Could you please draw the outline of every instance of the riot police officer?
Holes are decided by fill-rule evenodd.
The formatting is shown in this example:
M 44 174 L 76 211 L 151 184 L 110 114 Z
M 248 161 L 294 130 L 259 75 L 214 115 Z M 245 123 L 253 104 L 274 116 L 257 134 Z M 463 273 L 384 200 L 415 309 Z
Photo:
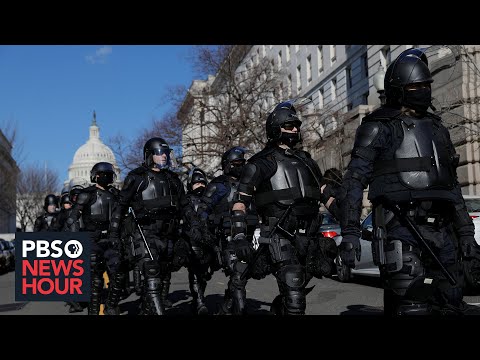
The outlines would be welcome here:
M 440 117 L 427 110 L 432 107 L 431 86 L 433 81 L 424 49 L 408 49 L 400 54 L 387 68 L 385 79 L 386 104 L 365 117 L 357 130 L 351 160 L 343 179 L 342 195 L 338 197 L 342 211 L 341 222 L 343 239 L 340 256 L 345 264 L 355 267 L 355 256 L 359 255 L 360 219 L 363 191 L 369 185 L 369 198 L 373 205 L 374 238 L 373 247 L 376 264 L 380 267 L 384 288 L 384 301 L 385 313 L 389 315 L 402 315 L 462 313 L 468 308 L 462 300 L 461 273 L 459 258 L 459 249 L 466 245 L 474 245 L 474 227 L 465 206 L 456 172 L 459 158 L 452 143 L 448 129 L 443 125 Z M 460 244 L 455 240 L 454 233 L 458 236 Z
M 53 194 L 48 194 L 44 200 L 44 204 L 43 208 L 45 213 L 36 218 L 33 231 L 35 232 L 44 231 L 55 231 L 55 228 L 58 214 L 57 210 L 58 206 L 58 197 Z
M 330 210 L 335 209 L 336 201 L 328 190 L 329 186 L 323 181 L 321 172 L 318 166 L 308 153 L 297 148 L 301 141 L 300 127 L 301 122 L 292 103 L 285 102 L 277 105 L 267 118 L 266 127 L 268 142 L 264 149 L 250 158 L 241 175 L 232 210 L 232 249 L 238 257 L 248 263 L 248 271 L 257 279 L 271 273 L 276 277 L 280 294 L 273 300 L 271 312 L 280 315 L 304 315 L 306 307 L 306 292 L 305 288 L 309 274 L 319 277 L 331 275 L 336 249 L 334 241 L 328 238 L 318 238 L 320 200 Z M 261 221 L 259 242 L 260 247 L 253 263 L 251 243 L 244 238 L 248 231 L 245 220 L 246 210 L 254 200 Z
M 233 197 L 238 187 L 238 180 L 246 162 L 245 155 L 246 149 L 237 146 L 226 151 L 222 156 L 221 163 L 223 174 L 213 179 L 208 185 L 202 198 L 202 203 L 199 213 L 201 219 L 208 220 L 210 231 L 215 243 L 221 250 L 222 265 L 227 276 L 229 276 L 229 281 L 219 313 L 224 314 L 234 314 L 238 315 L 246 313 L 246 279 L 241 279 L 240 275 L 246 267 L 246 263 L 239 261 L 230 248 L 231 232 L 230 210 L 233 203 Z M 252 212 L 250 215 L 250 226 L 255 226 L 257 222 L 256 214 Z
M 135 256 L 144 277 L 142 310 L 144 314 L 163 315 L 169 290 L 173 257 L 173 248 L 178 236 L 178 228 L 181 217 L 181 209 L 186 206 L 185 190 L 177 174 L 171 170 L 170 148 L 164 139 L 155 136 L 146 142 L 143 149 L 144 162 L 142 166 L 130 172 L 125 179 L 123 187 L 120 193 L 119 204 L 112 217 L 111 228 L 111 235 L 112 241 L 119 241 L 119 229 L 130 206 L 142 231 L 144 239 L 139 232 L 135 232 Z
M 91 297 L 88 309 L 88 315 L 98 315 L 100 309 L 101 295 L 104 283 L 103 274 L 108 269 L 109 279 L 108 295 L 105 306 L 104 315 L 114 315 L 119 313 L 118 305 L 125 282 L 125 272 L 123 268 L 119 243 L 110 243 L 108 232 L 112 214 L 115 210 L 118 200 L 118 190 L 111 186 L 117 177 L 112 164 L 107 162 L 99 162 L 92 167 L 90 174 L 90 181 L 95 184 L 81 191 L 66 222 L 72 232 L 79 231 L 79 219 L 83 219 L 84 231 L 90 232 L 91 246 Z
M 55 231 L 68 231 L 68 226 L 66 225 L 66 221 L 70 214 L 72 210 L 73 203 L 70 199 L 70 196 L 68 192 L 62 195 L 60 199 L 60 210 L 54 227 Z
M 209 236 L 206 222 L 202 222 L 195 213 L 185 212 L 183 224 L 184 232 L 187 236 L 191 250 L 187 262 L 188 274 L 190 291 L 193 299 L 192 305 L 192 309 L 195 314 L 202 315 L 208 314 L 204 296 L 207 283 L 211 276 L 208 270 L 210 265 L 215 259 L 214 244 L 209 242 L 204 238 Z M 186 197 L 191 205 L 191 209 L 196 212 L 202 209 L 202 205 L 201 198 L 205 192 L 208 182 L 206 174 L 202 169 L 195 167 L 190 172 L 187 182 L 187 193 Z M 215 265 L 211 266 L 216 269 Z M 196 230 L 197 234 L 193 234 Z

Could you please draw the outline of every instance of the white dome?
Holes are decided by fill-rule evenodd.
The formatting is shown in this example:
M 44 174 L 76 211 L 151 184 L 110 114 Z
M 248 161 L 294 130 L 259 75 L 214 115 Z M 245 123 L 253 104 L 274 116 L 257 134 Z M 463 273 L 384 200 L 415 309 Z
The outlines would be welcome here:
M 88 141 L 77 149 L 73 157 L 73 161 L 68 170 L 69 179 L 64 182 L 64 185 L 68 185 L 71 179 L 76 178 L 83 178 L 90 184 L 90 171 L 95 164 L 99 162 L 108 162 L 112 164 L 117 174 L 117 186 L 120 182 L 119 176 L 120 174 L 120 170 L 117 165 L 113 151 L 101 141 L 99 134 L 99 128 L 96 122 L 96 116 L 94 111 L 92 123 L 89 129 L 90 135 Z

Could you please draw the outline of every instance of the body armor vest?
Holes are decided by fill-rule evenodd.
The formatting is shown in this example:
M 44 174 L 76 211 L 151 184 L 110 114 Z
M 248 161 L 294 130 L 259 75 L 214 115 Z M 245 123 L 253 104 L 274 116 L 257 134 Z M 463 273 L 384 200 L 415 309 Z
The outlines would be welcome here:
M 147 171 L 142 182 L 145 184 L 144 190 L 140 192 L 135 196 L 134 204 L 134 210 L 139 210 L 148 213 L 155 213 L 168 208 L 178 208 L 179 204 L 179 195 L 178 190 L 172 180 L 164 171 L 157 172 L 153 171 Z
M 277 166 L 275 174 L 268 180 L 260 185 L 255 194 L 255 204 L 259 207 L 274 203 L 283 206 L 306 204 L 311 204 L 318 209 L 318 202 L 320 199 L 320 191 L 319 186 L 312 173 L 303 162 L 307 160 L 302 161 L 294 157 L 286 155 L 278 150 L 273 156 Z
M 410 201 L 414 199 L 426 199 L 430 198 L 442 200 L 452 200 L 451 192 L 455 183 L 455 176 L 454 155 L 448 152 L 449 144 L 445 133 L 447 129 L 443 128 L 440 123 L 428 116 L 420 119 L 404 116 L 392 120 L 394 133 L 391 138 L 399 138 L 391 149 L 384 154 L 375 163 L 369 191 L 369 199 L 373 201 L 378 197 L 385 195 L 396 201 Z
M 116 200 L 114 194 L 106 190 L 99 189 L 97 188 L 91 195 L 94 201 L 90 206 L 90 219 L 97 223 L 102 223 L 110 221 L 112 212 L 115 205 Z

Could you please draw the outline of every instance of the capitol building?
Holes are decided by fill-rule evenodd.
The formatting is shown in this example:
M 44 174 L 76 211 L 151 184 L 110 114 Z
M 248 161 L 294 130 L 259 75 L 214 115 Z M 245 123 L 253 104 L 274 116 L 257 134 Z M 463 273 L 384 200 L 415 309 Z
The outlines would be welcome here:
M 114 185 L 117 189 L 121 187 L 120 170 L 116 163 L 115 157 L 113 151 L 108 146 L 104 144 L 100 138 L 99 128 L 97 124 L 95 111 L 94 110 L 92 122 L 89 128 L 89 138 L 86 143 L 79 147 L 75 153 L 71 164 L 68 169 L 68 179 L 64 181 L 64 189 L 69 187 L 69 185 L 75 185 L 80 184 L 86 186 L 90 186 L 90 171 L 95 164 L 99 162 L 108 162 L 113 164 L 117 177 L 116 181 Z

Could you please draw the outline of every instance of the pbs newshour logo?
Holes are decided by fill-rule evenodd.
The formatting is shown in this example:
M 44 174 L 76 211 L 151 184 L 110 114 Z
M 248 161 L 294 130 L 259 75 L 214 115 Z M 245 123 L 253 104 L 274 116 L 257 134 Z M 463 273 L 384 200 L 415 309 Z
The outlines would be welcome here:
M 16 233 L 16 290 L 16 301 L 89 301 L 90 295 L 90 241 L 87 233 L 55 232 L 35 232 L 33 233 Z

